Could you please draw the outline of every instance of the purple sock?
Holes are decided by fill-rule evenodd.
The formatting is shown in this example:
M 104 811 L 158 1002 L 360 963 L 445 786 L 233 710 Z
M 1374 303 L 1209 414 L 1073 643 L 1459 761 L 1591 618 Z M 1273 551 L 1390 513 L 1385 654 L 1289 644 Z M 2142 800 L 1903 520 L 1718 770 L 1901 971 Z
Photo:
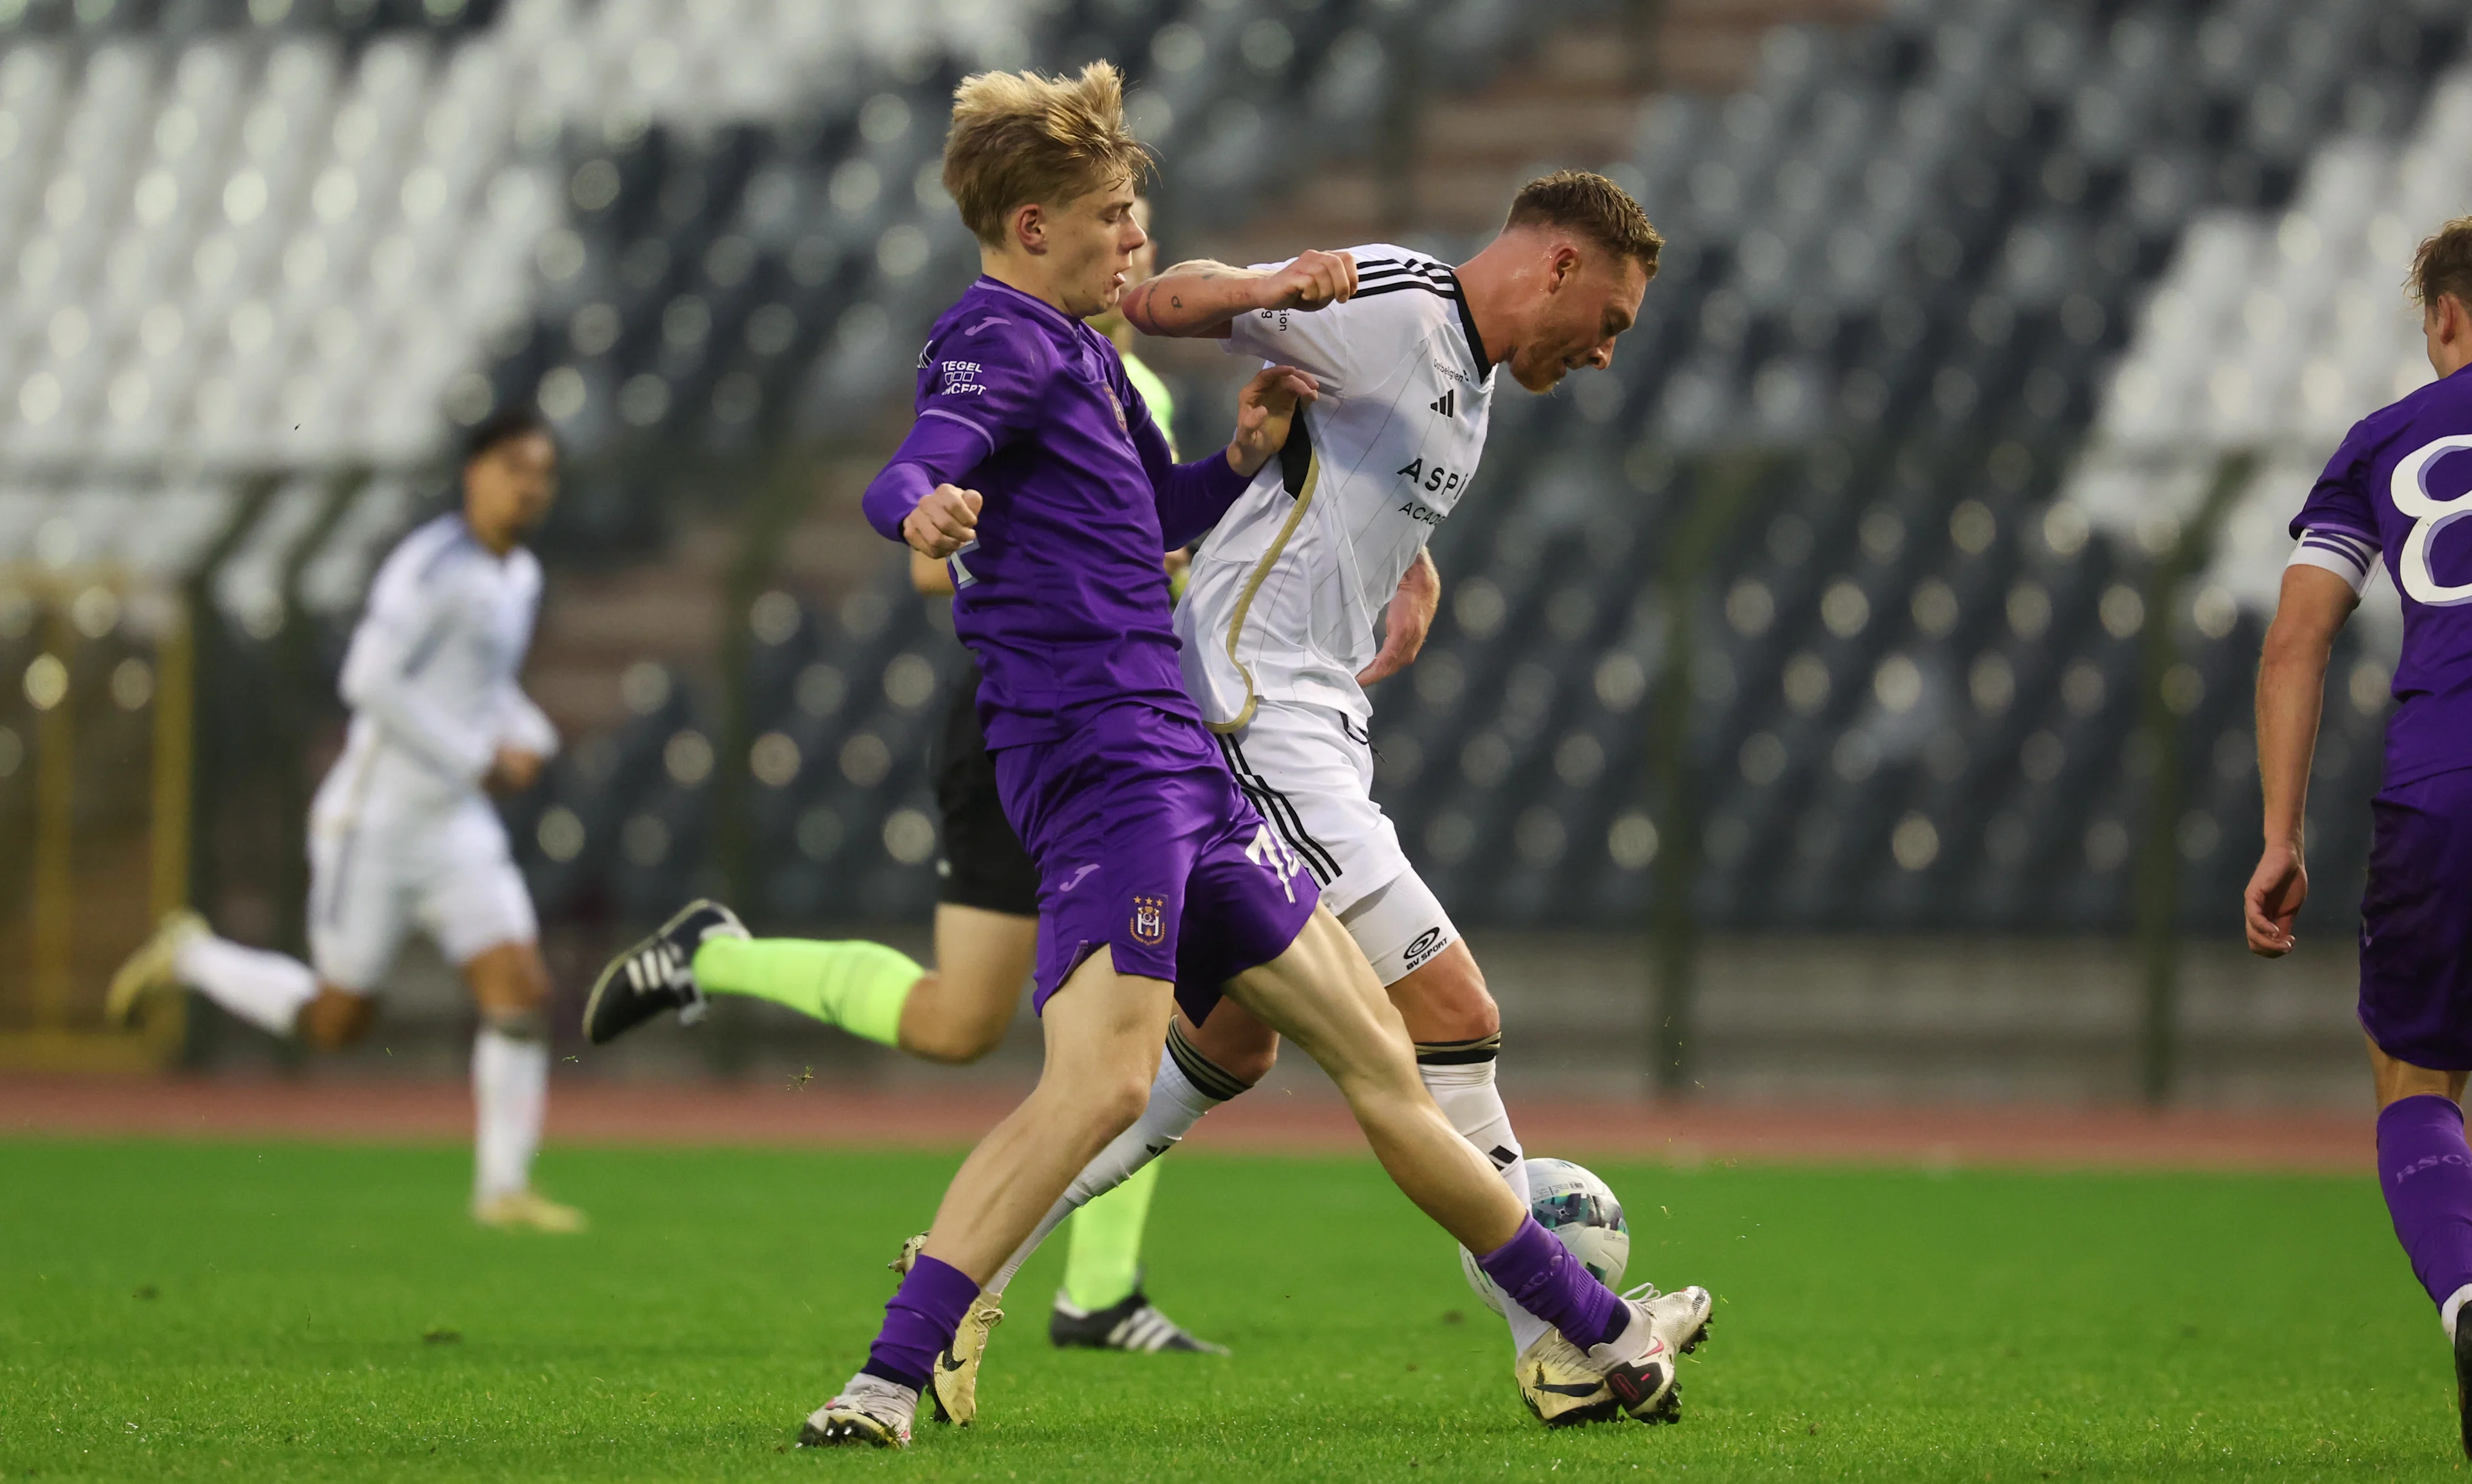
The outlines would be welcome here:
M 2403 1098 L 2382 1110 L 2377 1122 L 2377 1145 L 2382 1187 L 2397 1236 L 2429 1295 L 2441 1307 L 2456 1291 L 2472 1283 L 2472 1148 L 2467 1146 L 2462 1112 L 2456 1102 L 2435 1094 Z
M 1568 1341 L 1581 1349 L 1612 1339 L 1630 1321 L 1628 1307 L 1557 1239 L 1532 1217 L 1526 1217 L 1518 1231 L 1499 1249 L 1477 1258 L 1478 1265 L 1520 1307 L 1557 1329 Z
M 885 1322 L 861 1371 L 915 1389 L 923 1389 L 932 1375 L 936 1356 L 950 1344 L 964 1314 L 982 1290 L 976 1281 L 941 1260 L 923 1255 L 919 1256 L 887 1306 Z

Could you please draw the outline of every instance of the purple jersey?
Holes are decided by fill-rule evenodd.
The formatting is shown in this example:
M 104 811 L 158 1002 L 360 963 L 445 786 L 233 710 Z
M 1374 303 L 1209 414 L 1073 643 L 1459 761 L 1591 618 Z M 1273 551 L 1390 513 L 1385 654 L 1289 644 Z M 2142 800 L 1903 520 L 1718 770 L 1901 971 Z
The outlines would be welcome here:
M 2389 722 L 2385 784 L 2389 789 L 2472 765 L 2472 540 L 2441 534 L 2454 521 L 2472 514 L 2472 372 L 2460 372 L 2422 388 L 2353 426 L 2290 528 L 2302 544 L 2294 561 L 2330 568 L 2361 586 L 2381 553 L 2400 595 L 2406 627 L 2392 690 L 2399 706 Z
M 899 452 L 866 492 L 865 511 L 878 531 L 896 541 L 908 512 L 939 483 L 976 489 L 984 498 L 973 543 L 952 558 L 956 630 L 982 663 L 980 712 L 991 750 L 1054 740 L 1073 730 L 1075 715 L 1094 705 L 1130 699 L 1199 721 L 1182 683 L 1161 554 L 1205 532 L 1248 485 L 1221 454 L 1179 467 L 1108 340 L 1050 305 L 983 276 L 938 320 L 917 365 L 916 421 Z

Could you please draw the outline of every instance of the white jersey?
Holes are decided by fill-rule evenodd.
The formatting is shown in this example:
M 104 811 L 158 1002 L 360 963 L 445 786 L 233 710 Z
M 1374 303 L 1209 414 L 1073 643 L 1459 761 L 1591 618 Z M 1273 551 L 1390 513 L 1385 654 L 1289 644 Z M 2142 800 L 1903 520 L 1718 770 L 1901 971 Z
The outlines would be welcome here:
M 435 519 L 407 535 L 380 567 L 343 667 L 339 689 L 353 714 L 345 750 L 320 789 L 312 828 L 348 829 L 368 813 L 432 815 L 482 799 L 481 786 L 501 744 L 549 755 L 558 746 L 556 729 L 518 687 L 517 676 L 529 649 L 542 583 L 538 559 L 519 547 L 501 558 L 479 543 L 459 512 Z
M 1376 245 L 1353 248 L 1360 287 L 1351 300 L 1316 311 L 1263 311 L 1235 319 L 1225 350 L 1302 368 L 1319 379 L 1320 397 L 1303 412 L 1281 458 L 1268 464 L 1198 550 L 1176 619 L 1186 686 L 1214 731 L 1230 731 L 1248 719 L 1258 700 L 1272 699 L 1329 706 L 1363 720 L 1370 706 L 1354 678 L 1377 653 L 1379 616 L 1432 532 L 1463 495 L 1478 463 L 1489 416 L 1494 371 L 1451 268 L 1399 247 Z

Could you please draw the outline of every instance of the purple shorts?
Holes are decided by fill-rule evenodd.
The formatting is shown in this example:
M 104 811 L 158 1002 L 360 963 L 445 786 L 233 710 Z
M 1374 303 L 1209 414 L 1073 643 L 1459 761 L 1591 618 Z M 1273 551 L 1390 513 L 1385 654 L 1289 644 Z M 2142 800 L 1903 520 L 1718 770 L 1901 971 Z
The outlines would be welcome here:
M 1073 734 L 1056 741 L 1004 748 L 992 754 L 1005 811 L 1038 869 L 1040 911 L 1033 1008 L 1039 1010 L 1087 956 L 1108 946 L 1116 972 L 1172 980 L 1180 1005 L 1197 1024 L 1206 1018 L 1228 978 L 1273 959 L 1295 940 L 1319 901 L 1314 880 L 1241 792 L 1202 725 L 1139 702 L 1123 702 L 1082 714 Z
M 2373 802 L 2374 830 L 2362 911 L 2359 1018 L 2367 1035 L 2389 1055 L 2416 1067 L 2449 1071 L 2472 1069 L 2472 767 L 2444 772 L 2383 790 Z

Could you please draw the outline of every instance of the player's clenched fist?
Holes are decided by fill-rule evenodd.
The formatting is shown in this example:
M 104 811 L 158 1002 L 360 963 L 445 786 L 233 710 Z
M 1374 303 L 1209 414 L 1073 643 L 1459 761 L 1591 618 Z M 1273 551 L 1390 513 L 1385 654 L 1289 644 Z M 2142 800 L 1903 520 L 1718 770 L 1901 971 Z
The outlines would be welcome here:
M 1352 297 L 1357 288 L 1357 270 L 1351 253 L 1308 249 L 1260 281 L 1261 299 L 1258 308 L 1313 310 Z
M 938 485 L 913 508 L 902 524 L 902 533 L 908 545 L 924 555 L 940 560 L 950 556 L 975 539 L 976 521 L 984 501 L 981 493 L 947 483 Z

